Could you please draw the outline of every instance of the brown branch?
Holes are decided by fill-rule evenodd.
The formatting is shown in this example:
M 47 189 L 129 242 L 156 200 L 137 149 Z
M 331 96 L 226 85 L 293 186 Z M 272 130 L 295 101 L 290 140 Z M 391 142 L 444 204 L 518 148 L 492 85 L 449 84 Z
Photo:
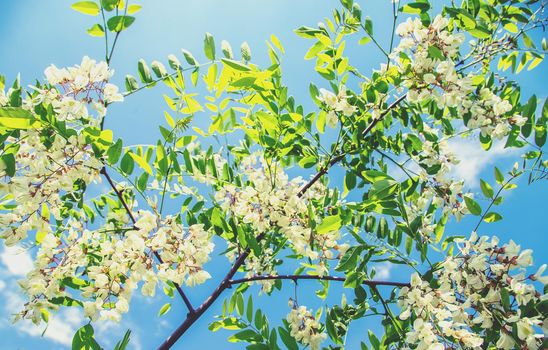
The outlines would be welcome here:
M 343 282 L 347 279 L 345 277 L 329 276 L 305 275 L 259 275 L 251 277 L 232 280 L 228 281 L 232 285 L 263 280 L 291 280 L 295 281 L 300 280 L 315 280 L 336 281 Z M 404 287 L 408 287 L 411 285 L 408 283 L 387 281 L 375 280 L 365 280 L 361 283 L 364 285 L 373 286 L 387 286 Z
M 229 288 L 239 280 L 232 280 L 232 278 L 243 264 L 251 251 L 248 247 L 238 258 L 225 277 L 206 301 L 192 313 L 191 312 L 183 322 L 168 338 L 157 350 L 163 350 L 170 349 L 177 341 L 201 316 L 219 297 L 225 289 Z M 298 193 L 298 197 L 302 197 L 311 186 L 327 173 L 330 168 L 344 158 L 345 154 L 343 153 L 331 159 L 328 164 L 317 173 Z M 363 136 L 367 135 L 376 125 L 380 121 L 387 115 L 390 110 L 394 108 L 405 99 L 405 94 L 391 104 L 378 118 L 373 120 L 369 126 L 363 131 Z M 340 280 L 345 281 L 343 277 L 332 277 L 332 280 Z M 257 241 L 260 241 L 264 235 L 257 236 Z M 319 279 L 317 278 L 310 278 L 315 276 L 306 277 L 302 275 L 306 279 Z
M 163 350 L 170 349 L 173 345 L 201 316 L 219 297 L 223 293 L 225 289 L 229 288 L 233 285 L 230 282 L 238 270 L 244 263 L 251 251 L 249 248 L 242 253 L 234 263 L 232 267 L 217 287 L 206 301 L 201 305 L 192 313 L 189 314 L 185 320 L 168 338 L 157 350 Z M 260 241 L 265 235 L 261 234 L 257 237 L 257 241 Z
M 133 224 L 135 224 L 136 220 L 133 214 L 128 205 L 123 197 L 122 193 L 117 188 L 109 174 L 107 172 L 105 166 L 99 171 L 107 180 L 113 190 L 125 209 L 127 213 Z M 190 301 L 178 283 L 174 283 L 176 289 L 183 300 L 191 315 L 195 311 Z M 161 263 L 164 263 L 160 255 L 156 251 L 152 251 L 157 260 Z

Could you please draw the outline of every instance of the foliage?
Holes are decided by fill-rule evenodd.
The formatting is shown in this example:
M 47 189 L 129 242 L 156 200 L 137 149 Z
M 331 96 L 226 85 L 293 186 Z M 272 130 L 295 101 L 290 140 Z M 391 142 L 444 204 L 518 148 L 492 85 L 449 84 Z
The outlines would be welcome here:
M 118 320 L 127 312 L 135 289 L 153 298 L 159 286 L 170 297 L 180 296 L 189 310 L 186 320 L 160 348 L 170 348 L 231 286 L 239 286 L 223 303 L 223 312 L 208 328 L 236 331 L 227 341 L 247 343 L 247 349 L 344 348 L 350 322 L 370 316 L 381 317 L 384 335 L 365 334 L 362 349 L 540 349 L 548 346 L 545 336 L 547 324 L 545 264 L 533 274 L 531 253 L 513 242 L 499 243 L 496 237 L 477 237 L 480 226 L 504 219 L 494 208 L 502 204 L 503 194 L 517 187 L 517 179 L 525 175 L 531 183 L 547 178 L 545 153 L 548 119 L 548 103 L 534 96 L 522 97 L 519 85 L 511 80 L 513 74 L 539 66 L 547 49 L 546 41 L 536 42 L 539 30 L 546 25 L 544 3 L 536 0 L 470 0 L 440 4 L 425 0 L 392 2 L 392 26 L 388 44 L 382 44 L 373 22 L 353 0 L 341 0 L 341 6 L 316 27 L 301 26 L 294 31 L 311 45 L 303 59 L 315 61 L 315 70 L 325 81 L 323 88 L 310 83 L 309 92 L 315 107 L 308 111 L 284 86 L 281 62 L 285 49 L 274 34 L 267 43 L 270 62 L 265 68 L 253 63 L 250 46 L 243 42 L 238 56 L 226 40 L 218 47 L 212 34 L 204 34 L 203 63 L 187 50 L 167 58 L 167 62 L 138 60 L 133 74 L 125 77 L 125 93 L 109 82 L 112 74 L 109 64 L 121 33 L 130 29 L 141 6 L 120 0 L 74 2 L 72 9 L 99 19 L 87 32 L 105 40 L 105 62 L 98 62 L 85 56 L 80 65 L 67 68 L 47 67 L 46 80 L 25 91 L 18 80 L 5 92 L 4 78 L 0 79 L 1 211 L 2 237 L 7 245 L 29 244 L 35 252 L 35 267 L 20 284 L 29 298 L 16 318 L 46 323 L 48 312 L 64 307 L 81 307 L 91 322 L 100 319 Z M 158 126 L 162 137 L 154 145 L 128 145 L 103 125 L 109 105 L 161 84 L 167 86 L 165 124 Z M 520 162 L 507 172 L 494 168 L 495 183 L 480 178 L 481 194 L 468 191 L 465 183 L 451 172 L 459 160 L 451 151 L 449 141 L 460 138 L 476 141 L 488 153 L 496 142 L 524 151 Z M 345 300 L 315 311 L 291 299 L 286 319 L 276 323 L 255 306 L 248 286 L 256 282 L 267 296 L 300 279 L 316 280 L 318 297 L 326 299 L 330 283 L 341 283 L 356 295 L 352 304 Z M 184 291 L 211 278 L 206 266 L 217 250 L 232 262 L 213 294 L 197 308 L 189 301 Z M 378 49 L 386 58 L 369 76 L 344 51 L 352 43 Z M 374 263 L 401 264 L 415 271 L 408 281 L 376 281 Z M 465 216 L 478 216 L 475 231 L 465 237 L 445 234 L 447 223 Z M 73 349 L 100 349 L 89 323 L 74 336 Z M 192 123 L 194 116 L 211 115 L 209 126 L 203 130 Z M 111 189 L 91 198 L 101 178 Z M 288 175 L 290 167 L 312 175 L 307 179 Z M 237 141 L 217 146 L 201 146 L 222 138 Z M 328 171 L 337 166 L 345 177 L 329 177 Z M 115 348 L 128 347 L 129 331 Z M 168 302 L 157 312 L 160 317 L 172 308 Z M 201 83 L 208 91 L 204 97 L 195 92 Z M 279 274 L 282 269 L 296 269 L 292 275 Z M 214 235 L 223 245 L 213 245 Z

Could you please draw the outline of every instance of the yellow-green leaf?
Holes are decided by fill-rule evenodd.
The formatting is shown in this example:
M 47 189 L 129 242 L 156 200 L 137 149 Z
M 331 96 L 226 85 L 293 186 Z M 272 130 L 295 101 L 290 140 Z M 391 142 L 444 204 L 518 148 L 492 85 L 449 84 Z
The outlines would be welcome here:
M 99 37 L 103 37 L 104 35 L 104 31 L 103 27 L 99 24 L 94 24 L 91 28 L 87 29 L 87 33 L 92 36 Z
M 100 8 L 98 4 L 92 1 L 82 1 L 74 3 L 71 7 L 71 8 L 83 14 L 94 16 L 98 15 L 100 11 Z
M 137 164 L 146 172 L 151 175 L 153 174 L 151 166 L 148 163 L 143 157 L 138 155 L 131 152 L 127 153 L 132 157 Z
M 36 128 L 40 124 L 34 118 L 31 112 L 28 111 L 19 107 L 2 107 L 0 110 L 0 126 L 5 128 L 12 129 L 27 129 Z
M 132 4 L 128 6 L 127 11 L 128 14 L 132 14 L 136 13 L 141 10 L 142 6 L 140 5 L 134 4 Z
M 317 231 L 319 234 L 323 234 L 334 231 L 338 230 L 341 226 L 341 219 L 339 215 L 335 215 L 333 216 L 328 216 L 324 218 L 321 224 L 317 227 Z
M 161 316 L 165 314 L 170 311 L 171 307 L 171 303 L 165 303 L 161 308 L 158 314 L 158 316 Z

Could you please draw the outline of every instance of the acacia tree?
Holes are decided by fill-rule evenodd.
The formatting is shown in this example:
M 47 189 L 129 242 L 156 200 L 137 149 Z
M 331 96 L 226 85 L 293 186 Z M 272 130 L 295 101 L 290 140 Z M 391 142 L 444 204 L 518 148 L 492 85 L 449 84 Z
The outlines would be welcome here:
M 531 250 L 479 234 L 483 224 L 503 219 L 494 209 L 522 175 L 531 183 L 547 177 L 548 161 L 543 158 L 548 114 L 546 101 L 537 114 L 537 97 L 523 98 L 511 75 L 540 64 L 548 45 L 534 40 L 547 23 L 543 2 L 535 0 L 471 0 L 434 5 L 427 0 L 392 2 L 390 42 L 379 42 L 372 22 L 352 0 L 342 0 L 340 8 L 316 27 L 299 27 L 295 33 L 312 43 L 304 59 L 315 60 L 315 71 L 325 79 L 325 89 L 310 84 L 310 96 L 316 107 L 307 112 L 284 85 L 280 61 L 285 49 L 274 35 L 268 43 L 270 66 L 263 68 L 251 62 L 251 49 L 244 43 L 238 56 L 225 40 L 218 55 L 213 36 L 205 34 L 203 63 L 183 49 L 184 64 L 174 54 L 168 57 L 168 68 L 160 62 L 138 61 L 138 79 L 128 74 L 124 93 L 111 83 L 110 63 L 121 33 L 132 25 L 141 6 L 118 0 L 76 2 L 72 8 L 100 20 L 87 33 L 105 38 L 105 58 L 100 63 L 85 56 L 80 65 L 60 69 L 52 65 L 45 70 L 46 79 L 24 90 L 17 79 L 6 93 L 1 78 L 0 103 L 2 196 L 0 220 L 5 244 L 31 247 L 36 266 L 20 284 L 28 299 L 16 319 L 30 319 L 35 323 L 47 322 L 49 313 L 63 307 L 80 307 L 91 322 L 100 319 L 121 320 L 136 289 L 153 298 L 159 289 L 174 298 L 181 298 L 189 313 L 159 349 L 171 348 L 200 317 L 212 318 L 207 309 L 223 298 L 223 311 L 209 328 L 236 330 L 229 340 L 247 343 L 246 349 L 342 349 L 350 322 L 373 315 L 383 324 L 384 335 L 364 334 L 362 349 L 545 349 L 548 321 L 544 266 L 533 272 Z M 109 104 L 122 102 L 143 89 L 163 84 L 170 88 L 161 139 L 155 145 L 127 145 L 104 126 Z M 506 173 L 495 167 L 496 184 L 481 180 L 481 194 L 476 196 L 451 172 L 458 160 L 447 145 L 452 138 L 469 138 L 488 152 L 495 141 L 524 151 L 519 163 Z M 328 295 L 330 283 L 341 283 L 355 294 L 353 301 L 327 305 L 316 312 L 291 299 L 287 317 L 275 327 L 261 310 L 253 307 L 250 285 L 258 284 L 266 296 L 304 279 L 318 281 L 320 299 Z M 185 292 L 210 278 L 206 265 L 216 250 L 228 258 L 226 275 L 202 304 L 192 304 Z M 371 75 L 360 71 L 344 53 L 347 40 L 356 41 L 367 50 L 379 49 L 386 58 Z M 406 265 L 413 273 L 407 281 L 375 280 L 375 261 Z M 447 223 L 467 215 L 477 216 L 476 228 L 466 236 L 444 234 Z M 77 331 L 72 349 L 99 349 L 90 323 Z M 191 126 L 194 116 L 206 114 L 213 116 L 207 131 Z M 286 172 L 289 167 L 313 170 L 311 177 L 289 177 Z M 210 139 L 233 134 L 223 145 L 202 147 Z M 204 83 L 209 93 L 199 98 L 192 90 Z M 344 179 L 327 176 L 335 166 L 344 172 Z M 104 194 L 93 184 L 103 180 L 110 188 Z M 128 347 L 129 332 L 115 348 Z

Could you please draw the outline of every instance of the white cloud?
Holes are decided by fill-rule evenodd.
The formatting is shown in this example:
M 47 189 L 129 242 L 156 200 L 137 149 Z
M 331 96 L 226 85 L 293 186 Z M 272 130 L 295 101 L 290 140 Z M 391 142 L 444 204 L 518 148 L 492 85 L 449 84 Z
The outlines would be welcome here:
M 373 267 L 376 270 L 375 279 L 384 280 L 389 279 L 390 277 L 393 264 L 388 262 L 383 262 L 378 264 Z
M 4 249 L 0 255 L 0 259 L 5 266 L 7 267 L 9 274 L 16 276 L 23 276 L 27 274 L 33 267 L 33 263 L 32 259 L 30 255 L 26 250 L 16 247 L 4 247 Z
M 466 187 L 477 187 L 479 184 L 479 175 L 483 170 L 497 161 L 503 158 L 514 156 L 519 153 L 519 149 L 504 148 L 504 141 L 495 142 L 489 151 L 485 151 L 481 146 L 478 140 L 470 138 L 466 139 L 456 138 L 447 142 L 450 149 L 460 161 L 459 165 L 454 166 L 453 173 L 457 179 L 464 179 Z

